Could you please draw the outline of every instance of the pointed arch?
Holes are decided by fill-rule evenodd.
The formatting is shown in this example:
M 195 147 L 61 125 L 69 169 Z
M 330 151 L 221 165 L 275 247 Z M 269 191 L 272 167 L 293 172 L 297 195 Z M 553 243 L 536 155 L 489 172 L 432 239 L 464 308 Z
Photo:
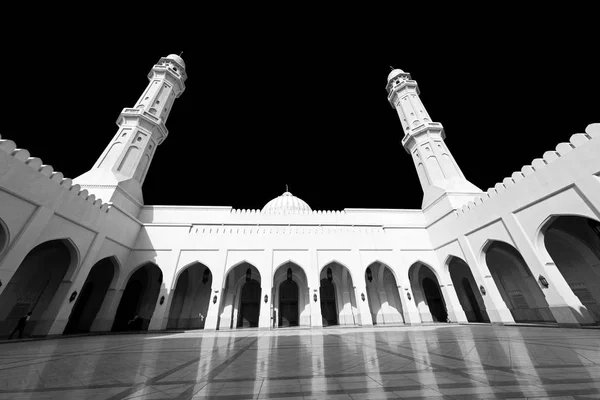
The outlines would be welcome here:
M 352 326 L 360 324 L 360 320 L 354 286 L 354 278 L 349 268 L 344 264 L 334 259 L 325 264 L 321 269 L 319 274 L 320 284 L 320 289 L 321 309 L 323 326 L 334 325 L 348 325 Z M 331 279 L 326 275 L 331 267 Z
M 450 268 L 450 263 L 452 262 L 453 258 L 457 258 L 461 260 L 466 263 L 463 258 L 463 257 L 455 255 L 451 253 L 450 253 L 446 255 L 442 264 L 442 269 L 441 273 L 444 278 L 451 278 L 450 271 L 449 266 Z
M 441 283 L 441 277 L 438 271 L 427 262 L 426 262 L 421 259 L 418 259 L 413 262 L 410 265 L 409 270 L 408 268 L 409 273 L 409 277 L 410 279 L 410 274 L 414 267 L 418 269 L 417 265 L 420 265 L 428 268 L 435 276 L 439 283 L 440 281 Z
M 264 289 L 261 287 L 262 279 L 259 269 L 252 263 L 245 258 L 233 264 L 226 272 L 224 276 L 222 300 L 220 306 L 219 329 L 234 329 L 238 327 L 253 326 L 258 324 L 260 313 L 260 300 L 256 295 L 260 296 Z M 248 284 L 248 290 L 244 291 L 245 284 Z
M 231 273 L 237 269 L 242 265 L 247 264 L 253 268 L 252 272 L 253 276 L 257 275 L 260 279 L 260 270 L 256 266 L 258 263 L 251 262 L 247 257 L 238 261 L 227 267 L 223 276 L 223 281 L 221 287 L 224 288 L 227 284 L 227 280 Z
M 585 219 L 593 221 L 600 222 L 596 219 L 585 215 L 573 213 L 567 214 L 552 214 L 545 218 L 539 225 L 535 232 L 534 239 L 535 247 L 542 259 L 543 263 L 553 262 L 551 257 L 546 248 L 544 241 L 547 230 L 559 219 L 565 217 L 573 217 Z
M 0 261 L 2 260 L 5 250 L 7 249 L 10 242 L 10 232 L 5 222 L 0 218 Z
M 388 263 L 383 261 L 379 259 L 375 259 L 365 267 L 363 273 L 366 273 L 366 269 L 373 266 L 374 264 L 378 264 L 384 266 L 388 269 L 389 269 L 393 276 L 397 283 L 398 281 L 398 277 L 397 273 Z
M 213 275 L 212 269 L 209 266 L 202 262 L 197 260 L 195 260 L 188 263 L 176 271 L 174 278 L 172 282 L 170 290 L 174 290 L 181 274 L 183 273 L 189 268 L 199 264 L 200 265 L 209 270 L 211 275 Z
M 49 240 L 38 244 L 29 251 L 20 264 L 0 296 L 0 330 L 15 324 L 17 320 L 28 312 L 32 312 L 31 318 L 25 330 L 25 335 L 46 335 L 49 331 L 60 308 L 58 303 L 62 302 L 62 297 L 56 294 L 68 292 L 71 282 L 66 280 L 68 272 L 73 273 L 79 264 L 79 252 L 73 241 L 67 238 Z
M 398 287 L 395 271 L 387 264 L 379 260 L 375 260 L 366 267 L 364 272 L 365 278 L 367 296 L 373 324 L 395 324 L 404 323 L 402 307 L 402 302 Z M 371 280 L 368 279 L 371 274 Z
M 70 254 L 71 262 L 64 276 L 63 280 L 71 282 L 73 280 L 75 273 L 78 269 L 80 265 L 80 251 L 78 247 L 72 239 L 68 237 L 63 238 L 49 240 L 42 243 L 42 244 L 47 243 L 54 241 L 58 241 L 63 243 L 67 248 Z M 36 247 L 40 245 L 38 244 Z
M 335 265 L 336 264 L 344 268 L 350 276 L 351 279 L 355 278 L 353 277 L 351 269 L 345 264 L 341 262 L 336 259 L 333 259 L 320 268 L 319 275 L 319 276 L 323 274 L 323 271 L 326 271 L 326 268 L 331 267 L 331 265 Z
M 276 327 L 297 326 L 310 326 L 310 315 L 311 313 L 308 286 L 308 277 L 304 269 L 296 262 L 289 260 L 276 267 L 273 276 L 273 294 L 272 298 L 273 302 L 273 316 L 274 322 Z M 289 276 L 288 271 L 292 273 Z
M 301 263 L 298 262 L 292 259 L 289 259 L 285 261 L 276 266 L 273 271 L 273 276 L 275 276 L 280 268 L 281 268 L 288 264 L 293 264 L 302 270 L 305 275 L 306 275 L 306 271 L 304 267 L 302 267 Z
M 97 261 L 92 267 L 88 273 L 85 281 L 79 289 L 79 293 L 69 315 L 69 319 L 63 333 L 66 334 L 74 333 L 89 332 L 92 325 L 105 299 L 105 297 L 111 285 L 118 279 L 119 272 L 118 262 L 115 256 L 107 256 Z
M 446 302 L 440 289 L 440 278 L 438 272 L 427 263 L 421 260 L 416 260 L 410 267 L 408 271 L 408 275 L 415 303 L 416 304 L 423 322 L 447 322 L 448 312 Z
M 571 299 L 572 309 L 576 312 L 582 323 L 588 324 L 592 321 L 600 322 L 600 221 L 585 216 L 572 214 L 562 215 L 555 214 L 545 219 L 536 232 L 536 249 L 540 255 L 546 268 L 558 270 L 564 279 L 571 291 L 579 301 Z
M 142 268 L 148 265 L 152 265 L 158 268 L 161 272 L 163 279 L 165 275 L 165 274 L 160 265 L 155 262 L 152 260 L 146 260 L 139 263 L 133 268 L 126 273 L 122 278 L 124 278 L 120 281 L 123 289 L 127 284 L 127 283 L 136 272 Z
M 484 241 L 484 242 L 480 248 L 480 250 L 476 253 L 478 258 L 479 265 L 486 266 L 487 268 L 486 258 L 486 254 L 490 247 L 496 243 L 501 243 L 508 246 L 513 247 L 517 251 L 515 244 L 501 239 L 489 238 Z
M 198 261 L 193 261 L 178 270 L 172 286 L 166 306 L 168 313 L 167 329 L 203 329 L 209 306 L 213 282 L 213 274 L 210 268 L 203 263 Z
M 448 273 L 461 306 L 468 322 L 489 322 L 489 317 L 487 313 L 484 301 L 479 288 L 482 283 L 478 283 L 475 278 L 470 267 L 465 260 L 458 256 L 450 255 L 447 259 L 447 263 Z
M 122 296 L 113 322 L 112 331 L 123 331 L 127 330 L 142 331 L 147 330 L 156 307 L 156 305 L 161 288 L 164 284 L 164 275 L 162 270 L 157 264 L 152 261 L 145 261 L 128 274 Z
M 482 249 L 482 258 L 481 265 L 488 270 L 494 281 L 504 302 L 514 318 L 515 322 L 556 322 L 546 300 L 545 296 L 531 270 L 516 247 L 506 242 L 498 240 L 487 240 Z

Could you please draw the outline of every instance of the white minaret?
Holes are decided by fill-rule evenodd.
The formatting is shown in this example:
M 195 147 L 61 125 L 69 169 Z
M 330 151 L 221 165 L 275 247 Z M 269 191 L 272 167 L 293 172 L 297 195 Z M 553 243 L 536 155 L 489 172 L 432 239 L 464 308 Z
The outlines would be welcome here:
M 445 194 L 452 196 L 452 206 L 457 207 L 481 195 L 482 191 L 467 180 L 444 142 L 445 136 L 443 127 L 440 123 L 432 122 L 431 118 L 420 100 L 417 82 L 411 79 L 410 74 L 398 69 L 393 69 L 388 76 L 386 88 L 390 104 L 397 110 L 404 132 L 402 143 L 406 151 L 412 156 L 424 194 L 422 208 L 426 207 Z
M 119 127 L 116 134 L 90 171 L 76 178 L 74 182 L 103 200 L 117 205 L 135 215 L 143 203 L 142 186 L 157 147 L 166 139 L 168 132 L 165 124 L 174 102 L 185 90 L 186 71 L 183 59 L 179 56 L 172 54 L 160 59 L 148 74 L 149 84 L 133 108 L 124 108 L 116 122 Z

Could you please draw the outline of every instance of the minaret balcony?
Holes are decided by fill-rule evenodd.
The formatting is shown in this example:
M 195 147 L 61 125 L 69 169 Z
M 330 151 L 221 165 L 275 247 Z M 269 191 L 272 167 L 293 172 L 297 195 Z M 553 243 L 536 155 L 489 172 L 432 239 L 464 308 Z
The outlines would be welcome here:
M 116 122 L 120 126 L 124 124 L 128 125 L 137 124 L 149 131 L 157 131 L 161 137 L 160 142 L 166 138 L 168 134 L 168 130 L 162 119 L 153 115 L 144 109 L 130 108 L 123 109 Z
M 411 140 L 416 142 L 416 138 L 427 134 L 431 135 L 432 134 L 434 135 L 439 134 L 443 140 L 445 138 L 445 134 L 444 129 L 442 124 L 437 122 L 427 122 L 419 125 L 411 129 L 411 131 L 406 133 L 402 140 L 402 144 L 408 152 L 409 148 L 413 146 Z

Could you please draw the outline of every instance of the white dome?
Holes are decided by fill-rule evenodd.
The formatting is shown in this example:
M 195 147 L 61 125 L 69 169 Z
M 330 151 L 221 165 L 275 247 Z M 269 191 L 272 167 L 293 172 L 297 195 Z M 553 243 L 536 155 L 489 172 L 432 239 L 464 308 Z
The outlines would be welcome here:
M 397 76 L 401 74 L 404 74 L 404 71 L 400 69 L 393 69 L 389 74 L 387 78 L 387 80 L 388 82 Z
M 300 214 L 310 212 L 312 211 L 308 204 L 302 200 L 294 196 L 289 192 L 287 191 L 280 196 L 268 202 L 263 208 L 261 212 L 267 214 L 281 215 L 290 214 Z
M 171 54 L 166 57 L 166 58 L 174 61 L 180 65 L 181 67 L 185 69 L 185 63 L 181 57 L 175 54 Z

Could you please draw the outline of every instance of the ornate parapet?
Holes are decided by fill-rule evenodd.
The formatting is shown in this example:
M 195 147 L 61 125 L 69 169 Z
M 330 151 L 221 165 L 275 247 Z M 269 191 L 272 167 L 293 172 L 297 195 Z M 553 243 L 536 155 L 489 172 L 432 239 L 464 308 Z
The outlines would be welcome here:
M 473 210 L 490 199 L 502 195 L 502 193 L 507 191 L 522 190 L 523 186 L 519 183 L 526 177 L 533 175 L 544 169 L 549 165 L 559 160 L 574 149 L 585 145 L 591 140 L 600 140 L 600 123 L 595 123 L 587 126 L 585 133 L 578 133 L 571 136 L 569 142 L 563 142 L 557 145 L 555 149 L 544 153 L 542 157 L 534 159 L 530 165 L 523 166 L 520 171 L 513 172 L 513 174 L 486 191 L 482 196 L 472 201 L 455 211 L 455 215 L 459 218 Z
M 62 173 L 54 170 L 53 166 L 44 164 L 40 158 L 32 157 L 27 149 L 19 149 L 14 141 L 3 139 L 0 135 L 0 150 L 13 158 L 26 165 L 54 183 L 65 191 L 71 192 L 73 195 L 78 196 L 94 206 L 105 212 L 108 212 L 110 203 L 103 203 L 102 199 L 96 199 L 96 196 L 83 189 L 77 184 L 73 184 L 72 179 L 64 177 Z

